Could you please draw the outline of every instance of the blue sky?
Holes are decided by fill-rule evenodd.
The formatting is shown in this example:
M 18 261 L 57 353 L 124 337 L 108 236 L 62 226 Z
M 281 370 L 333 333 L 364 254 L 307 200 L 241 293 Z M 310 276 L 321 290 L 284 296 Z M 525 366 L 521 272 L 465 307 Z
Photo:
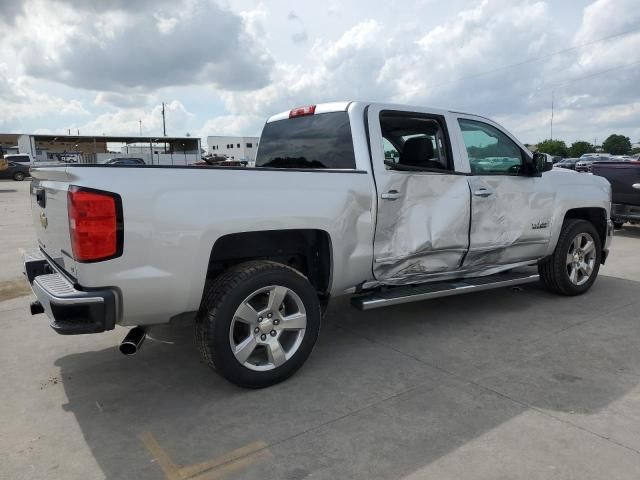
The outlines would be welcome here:
M 31 0 L 23 2 L 0 0 L 0 132 L 62 132 L 79 129 L 82 134 L 138 134 L 141 119 L 144 134 L 154 135 L 161 131 L 160 103 L 167 103 L 167 130 L 171 135 L 257 135 L 268 115 L 300 105 L 325 101 L 359 99 L 435 106 L 479 113 L 494 117 L 527 143 L 548 138 L 551 95 L 555 96 L 554 136 L 570 142 L 580 139 L 594 140 L 615 132 L 630 136 L 633 142 L 640 141 L 640 11 L 637 0 L 560 1 L 454 0 L 361 1 L 295 2 L 289 1 L 139 0 L 135 3 L 122 0 Z

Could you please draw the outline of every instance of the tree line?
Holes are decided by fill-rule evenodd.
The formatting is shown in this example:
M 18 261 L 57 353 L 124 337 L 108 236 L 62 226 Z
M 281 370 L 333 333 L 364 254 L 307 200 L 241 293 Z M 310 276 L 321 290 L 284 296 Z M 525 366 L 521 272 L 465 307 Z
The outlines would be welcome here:
M 547 139 L 539 143 L 537 150 L 538 152 L 545 153 L 555 156 L 560 156 L 566 158 L 577 158 L 586 153 L 596 153 L 596 147 L 588 141 L 575 141 L 568 147 L 564 141 Z M 640 153 L 640 148 L 632 149 L 630 138 L 622 135 L 612 134 L 603 142 L 602 147 L 603 151 L 612 155 L 624 155 Z

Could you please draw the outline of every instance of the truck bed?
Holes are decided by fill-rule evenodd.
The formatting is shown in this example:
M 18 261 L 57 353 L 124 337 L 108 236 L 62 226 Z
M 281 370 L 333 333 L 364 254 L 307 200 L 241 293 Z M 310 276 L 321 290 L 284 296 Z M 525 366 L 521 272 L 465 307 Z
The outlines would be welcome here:
M 41 250 L 61 267 L 72 282 L 85 288 L 116 286 L 126 298 L 127 312 L 121 312 L 128 325 L 160 324 L 172 316 L 198 309 L 213 245 L 220 238 L 229 233 L 291 229 L 320 229 L 341 240 L 339 247 L 334 249 L 332 291 L 337 293 L 370 277 L 375 207 L 375 192 L 371 176 L 364 171 L 306 171 L 302 169 L 157 166 L 64 165 L 33 168 L 32 202 L 34 221 Z M 69 243 L 69 221 L 67 217 L 66 196 L 70 185 L 108 191 L 116 191 L 122 200 L 124 235 L 122 255 L 104 262 L 84 263 L 73 260 Z M 44 208 L 37 204 L 36 192 L 46 190 L 47 203 Z

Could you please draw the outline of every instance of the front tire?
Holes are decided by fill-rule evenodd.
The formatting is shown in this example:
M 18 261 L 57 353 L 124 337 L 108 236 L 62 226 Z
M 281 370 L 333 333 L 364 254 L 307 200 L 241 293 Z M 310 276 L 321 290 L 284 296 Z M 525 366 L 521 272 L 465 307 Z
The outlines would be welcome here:
M 21 172 L 16 172 L 15 174 L 14 172 L 13 179 L 16 181 L 23 181 L 25 178 L 25 174 Z
M 285 265 L 268 261 L 252 261 L 232 267 L 206 285 L 201 307 L 196 319 L 195 338 L 203 360 L 211 367 L 232 383 L 247 388 L 263 388 L 283 381 L 296 372 L 310 355 L 318 336 L 321 320 L 321 309 L 316 291 L 301 273 Z
M 593 284 L 599 271 L 602 250 L 600 237 L 594 226 L 588 221 L 577 219 L 567 219 L 564 223 L 554 252 L 550 259 L 538 266 L 540 277 L 546 288 L 552 292 L 568 296 L 578 295 L 587 292 Z

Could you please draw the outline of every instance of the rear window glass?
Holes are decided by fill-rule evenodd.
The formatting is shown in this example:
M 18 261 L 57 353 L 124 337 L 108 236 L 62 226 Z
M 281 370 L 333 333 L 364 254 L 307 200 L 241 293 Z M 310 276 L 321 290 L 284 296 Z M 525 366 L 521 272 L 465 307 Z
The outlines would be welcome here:
M 10 157 L 11 161 L 18 162 L 22 162 L 20 163 L 26 162 L 30 162 L 31 160 L 29 156 L 27 155 L 23 155 L 19 156 L 14 156 Z
M 355 159 L 349 120 L 347 112 L 334 112 L 300 117 L 267 123 L 264 128 L 260 140 L 256 161 L 256 167 L 294 168 L 327 169 L 355 169 Z

